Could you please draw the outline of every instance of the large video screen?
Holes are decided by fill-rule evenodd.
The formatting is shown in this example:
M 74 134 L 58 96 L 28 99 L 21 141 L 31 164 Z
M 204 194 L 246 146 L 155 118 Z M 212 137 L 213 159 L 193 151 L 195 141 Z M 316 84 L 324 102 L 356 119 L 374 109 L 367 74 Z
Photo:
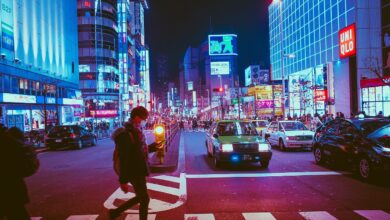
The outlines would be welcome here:
M 223 35 L 209 35 L 209 54 L 210 56 L 215 55 L 237 55 L 237 35 L 231 34 L 227 34 Z
M 210 74 L 213 75 L 226 75 L 230 74 L 230 63 L 228 61 L 225 61 L 221 62 L 210 62 L 210 67 L 211 69 Z

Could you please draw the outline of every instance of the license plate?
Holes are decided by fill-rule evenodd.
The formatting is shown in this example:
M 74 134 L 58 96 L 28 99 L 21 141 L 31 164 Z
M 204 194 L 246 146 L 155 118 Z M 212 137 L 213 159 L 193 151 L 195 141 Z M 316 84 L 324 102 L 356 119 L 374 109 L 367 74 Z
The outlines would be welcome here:
M 252 159 L 251 155 L 243 155 L 242 158 L 244 160 L 252 160 Z
M 60 139 L 56 139 L 55 142 L 59 143 L 59 142 L 63 141 Z

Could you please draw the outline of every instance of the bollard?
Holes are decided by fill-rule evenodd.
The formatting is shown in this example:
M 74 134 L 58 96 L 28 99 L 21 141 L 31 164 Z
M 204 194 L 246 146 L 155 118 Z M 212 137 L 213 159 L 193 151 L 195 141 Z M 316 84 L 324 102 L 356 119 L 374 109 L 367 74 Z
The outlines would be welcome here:
M 155 141 L 158 143 L 164 141 L 166 141 L 166 132 L 164 126 L 165 125 L 159 124 L 157 125 L 155 125 L 154 130 L 155 137 Z M 156 154 L 156 155 L 159 159 L 160 164 L 163 164 L 164 160 L 166 144 L 168 143 L 163 143 L 160 148 L 157 149 Z

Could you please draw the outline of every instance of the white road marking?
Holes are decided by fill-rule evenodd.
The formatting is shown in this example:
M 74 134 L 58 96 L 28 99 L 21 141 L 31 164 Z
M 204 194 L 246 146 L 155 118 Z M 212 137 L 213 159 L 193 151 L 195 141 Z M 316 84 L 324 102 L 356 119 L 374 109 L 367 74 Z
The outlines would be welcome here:
M 69 220 L 96 220 L 98 217 L 98 215 L 73 215 L 71 216 L 70 216 L 66 219 Z
M 336 218 L 328 213 L 329 212 L 323 211 L 315 211 L 313 212 L 299 212 L 299 214 L 305 218 L 307 220 L 337 220 L 337 218 Z
M 169 187 L 157 184 L 151 183 L 147 183 L 147 188 L 150 190 L 161 192 L 169 194 L 176 196 L 180 196 L 180 194 L 179 189 L 171 187 Z
M 370 220 L 389 220 L 390 218 L 390 214 L 385 212 L 381 210 L 355 210 L 353 211 L 360 215 Z
M 171 182 L 180 183 L 180 179 L 179 177 L 164 175 L 161 175 L 159 176 L 152 177 L 155 179 L 164 180 Z
M 130 214 L 126 216 L 125 220 L 138 220 L 139 218 L 139 214 Z M 148 214 L 147 220 L 155 220 L 156 218 L 156 214 Z
M 186 178 L 194 179 L 211 178 L 241 178 L 260 177 L 282 177 L 303 176 L 314 176 L 335 175 L 342 175 L 345 173 L 341 172 L 325 171 L 321 172 L 291 172 L 271 173 L 247 173 L 227 174 L 186 174 Z
M 158 191 L 164 193 L 173 195 L 178 196 L 178 200 L 174 203 L 170 203 L 160 200 L 153 198 L 151 198 L 149 205 L 149 213 L 155 213 L 172 209 L 176 208 L 184 204 L 187 198 L 186 181 L 185 175 L 183 172 L 180 176 L 180 184 L 179 189 L 174 188 L 152 183 L 147 183 L 148 188 L 154 191 Z M 119 187 L 104 203 L 104 207 L 108 209 L 112 209 L 117 208 L 114 204 L 115 200 L 121 200 L 126 201 L 136 196 L 135 194 L 130 192 L 125 194 Z M 131 210 L 126 210 L 126 213 L 139 213 L 139 211 L 130 209 Z M 155 178 L 157 177 L 152 177 Z
M 184 219 L 187 220 L 215 220 L 214 215 L 212 214 L 185 214 Z
M 259 219 L 264 220 L 276 220 L 276 218 L 269 212 L 260 212 L 258 213 L 242 213 L 243 217 L 244 215 L 245 220 L 261 220 Z

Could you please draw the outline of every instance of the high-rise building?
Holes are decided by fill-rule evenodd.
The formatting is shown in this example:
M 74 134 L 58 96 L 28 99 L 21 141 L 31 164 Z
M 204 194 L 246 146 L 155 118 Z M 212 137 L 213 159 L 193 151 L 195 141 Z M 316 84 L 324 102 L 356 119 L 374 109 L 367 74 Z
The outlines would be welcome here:
M 132 25 L 131 34 L 134 40 L 134 47 L 133 45 L 134 57 L 133 62 L 135 73 L 135 79 L 134 83 L 131 88 L 133 101 L 133 106 L 141 105 L 147 107 L 150 111 L 150 105 L 148 104 L 150 101 L 150 92 L 149 69 L 149 50 L 145 42 L 145 23 L 144 19 L 145 11 L 149 9 L 147 0 L 130 0 L 130 9 L 133 15 L 131 22 Z
M 226 34 L 224 35 L 210 35 L 208 40 L 201 43 L 199 47 L 189 47 L 186 52 L 180 70 L 180 98 L 183 104 L 183 109 L 186 114 L 199 115 L 204 114 L 206 118 L 215 117 L 222 117 L 222 111 L 229 113 L 230 102 L 231 98 L 230 93 L 231 89 L 238 87 L 237 56 L 237 46 L 236 42 L 237 36 L 232 34 Z
M 1 0 L 1 16 L 0 14 L 1 26 L 0 91 L 0 122 L 10 127 L 16 126 L 25 131 L 36 129 L 46 129 L 46 125 L 75 123 L 81 116 L 83 103 L 81 99 L 81 94 L 78 88 L 79 82 L 77 39 L 77 21 L 76 0 L 38 0 L 34 1 L 28 0 Z
M 271 3 L 269 10 L 270 56 L 273 80 L 281 80 L 283 75 L 288 84 L 286 111 L 296 115 L 318 113 L 322 114 L 327 111 L 331 113 L 342 112 L 347 116 L 353 113 L 363 110 L 369 115 L 374 115 L 383 110 L 385 115 L 390 115 L 390 90 L 389 86 L 378 85 L 378 87 L 371 87 L 366 80 L 380 80 L 377 74 L 372 69 L 373 65 L 382 64 L 382 47 L 380 39 L 381 27 L 381 0 L 360 1 L 348 0 L 329 1 L 323 0 L 316 1 L 285 0 Z
M 117 7 L 117 0 L 78 0 L 77 8 L 78 16 L 79 48 L 79 60 L 80 86 L 86 107 L 85 118 L 106 120 L 112 122 L 119 119 L 118 117 L 121 112 L 117 110 L 120 108 L 120 80 L 124 80 L 120 76 L 118 69 L 118 38 Z

